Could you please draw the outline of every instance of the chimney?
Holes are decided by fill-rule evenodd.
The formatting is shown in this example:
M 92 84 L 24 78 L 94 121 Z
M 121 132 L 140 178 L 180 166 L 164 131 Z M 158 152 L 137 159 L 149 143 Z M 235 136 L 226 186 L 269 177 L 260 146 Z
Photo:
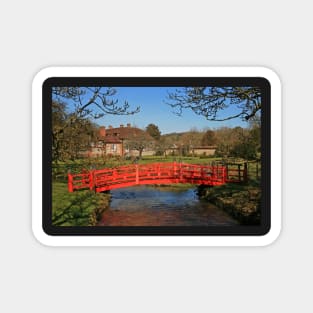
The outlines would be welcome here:
M 131 127 L 131 124 L 129 123 L 127 123 L 127 127 Z
M 120 124 L 120 128 L 123 128 L 125 126 L 122 124 Z
M 101 126 L 99 129 L 99 134 L 101 137 L 105 137 L 106 135 L 106 133 L 105 126 Z
M 109 125 L 109 129 L 112 129 L 113 128 L 112 125 Z

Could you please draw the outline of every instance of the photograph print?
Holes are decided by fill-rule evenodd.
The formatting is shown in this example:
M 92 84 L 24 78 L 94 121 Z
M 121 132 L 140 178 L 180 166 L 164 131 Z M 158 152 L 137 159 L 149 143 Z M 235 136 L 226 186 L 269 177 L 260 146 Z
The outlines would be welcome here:
M 45 221 L 54 232 L 79 234 L 88 232 L 96 234 L 241 234 L 260 234 L 269 223 L 266 205 L 268 196 L 264 186 L 265 167 L 269 167 L 265 154 L 268 152 L 266 122 L 268 111 L 264 110 L 264 105 L 269 107 L 267 83 L 260 79 L 217 80 L 203 78 L 197 81 L 177 81 L 165 82 L 146 79 L 136 83 L 120 82 L 108 79 L 101 81 L 58 80 L 53 78 L 46 83 L 44 102 L 49 120 L 45 129 L 49 135 L 46 142 L 49 164 L 48 172 L 50 185 L 50 201 L 45 208 Z

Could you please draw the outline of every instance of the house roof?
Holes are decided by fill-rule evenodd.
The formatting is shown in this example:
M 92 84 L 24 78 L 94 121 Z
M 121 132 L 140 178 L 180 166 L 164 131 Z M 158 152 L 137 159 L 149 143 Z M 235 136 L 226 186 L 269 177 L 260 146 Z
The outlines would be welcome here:
M 130 139 L 134 139 L 137 137 L 144 137 L 149 140 L 149 139 L 154 140 L 150 135 L 143 130 L 136 127 L 132 127 L 129 126 L 125 127 L 111 128 L 105 129 L 105 136 L 99 136 L 99 139 L 104 141 L 106 142 L 109 140 L 114 140 L 111 138 L 115 138 L 121 142 L 124 140 Z
M 118 127 L 120 128 L 116 128 L 108 129 L 106 130 L 106 134 L 109 135 L 117 136 L 122 139 L 127 139 L 139 136 L 144 134 L 146 133 L 142 130 L 138 128 L 134 127 Z
M 98 140 L 103 141 L 106 143 L 112 144 L 115 143 L 122 143 L 122 140 L 120 139 L 116 136 L 108 135 L 109 136 L 102 137 Z
M 193 149 L 215 149 L 218 147 L 216 146 L 194 146 Z

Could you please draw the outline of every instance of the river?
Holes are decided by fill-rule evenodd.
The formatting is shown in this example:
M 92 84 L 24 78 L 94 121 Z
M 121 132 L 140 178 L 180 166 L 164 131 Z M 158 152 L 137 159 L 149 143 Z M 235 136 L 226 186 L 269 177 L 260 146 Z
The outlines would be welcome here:
M 152 186 L 138 186 L 134 187 L 117 189 L 111 191 L 111 201 L 109 209 L 103 213 L 99 226 L 231 226 L 236 225 L 239 223 L 222 210 L 207 201 L 199 199 L 196 192 L 196 188 L 171 186 L 158 187 Z

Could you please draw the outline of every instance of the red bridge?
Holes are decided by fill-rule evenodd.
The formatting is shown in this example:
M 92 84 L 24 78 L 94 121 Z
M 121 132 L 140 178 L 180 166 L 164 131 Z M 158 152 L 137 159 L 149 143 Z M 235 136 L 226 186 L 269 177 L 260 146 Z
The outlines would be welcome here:
M 79 174 L 68 174 L 68 188 L 69 192 L 82 189 L 90 189 L 99 192 L 137 185 L 160 184 L 191 183 L 191 184 L 215 186 L 224 184 L 228 182 L 244 182 L 247 178 L 247 168 L 241 169 L 241 165 L 237 165 L 233 167 L 217 165 L 200 165 L 180 163 L 172 162 L 174 163 L 159 163 L 122 166 L 120 167 L 103 169 L 99 170 L 85 171 Z

